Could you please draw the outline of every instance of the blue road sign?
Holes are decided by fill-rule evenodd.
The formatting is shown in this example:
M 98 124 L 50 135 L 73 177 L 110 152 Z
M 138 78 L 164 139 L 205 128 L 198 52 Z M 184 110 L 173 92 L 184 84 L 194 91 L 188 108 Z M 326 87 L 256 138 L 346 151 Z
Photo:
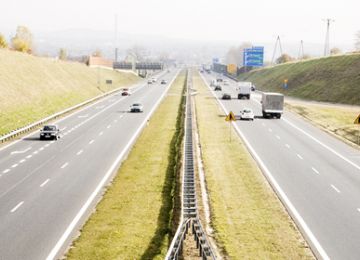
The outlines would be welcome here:
M 263 65 L 264 51 L 264 47 L 260 46 L 255 46 L 253 47 L 244 49 L 243 56 L 243 66 L 262 67 Z

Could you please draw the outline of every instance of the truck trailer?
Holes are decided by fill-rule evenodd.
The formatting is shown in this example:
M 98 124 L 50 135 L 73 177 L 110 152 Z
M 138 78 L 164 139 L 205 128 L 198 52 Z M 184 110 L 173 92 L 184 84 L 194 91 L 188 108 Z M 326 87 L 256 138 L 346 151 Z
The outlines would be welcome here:
M 264 92 L 262 95 L 262 101 L 261 99 L 262 107 L 262 113 L 264 118 L 271 118 L 275 117 L 279 119 L 280 119 L 283 112 L 284 99 L 284 95 L 279 93 L 274 93 Z
M 238 85 L 238 99 L 242 99 L 244 96 L 246 99 L 250 99 L 250 98 L 252 83 L 250 82 L 239 82 Z

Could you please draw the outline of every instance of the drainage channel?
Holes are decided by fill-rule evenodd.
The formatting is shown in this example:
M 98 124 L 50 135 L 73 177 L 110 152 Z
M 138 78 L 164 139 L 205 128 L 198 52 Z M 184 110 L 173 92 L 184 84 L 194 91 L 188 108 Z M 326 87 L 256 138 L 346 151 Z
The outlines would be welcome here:
M 190 69 L 188 69 L 187 76 L 186 112 L 185 123 L 184 146 L 184 165 L 182 175 L 182 208 L 180 224 L 170 246 L 166 256 L 165 260 L 181 259 L 184 247 L 184 241 L 190 229 L 191 228 L 199 255 L 203 259 L 216 259 L 214 252 L 203 228 L 200 220 L 197 207 L 196 192 L 194 156 L 193 120 L 192 114 L 191 97 L 192 78 Z

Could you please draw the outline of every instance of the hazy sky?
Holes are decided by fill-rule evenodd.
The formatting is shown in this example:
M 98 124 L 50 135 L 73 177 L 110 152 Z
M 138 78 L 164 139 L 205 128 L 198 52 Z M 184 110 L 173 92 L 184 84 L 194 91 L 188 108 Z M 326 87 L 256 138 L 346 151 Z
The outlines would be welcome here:
M 321 19 L 330 17 L 336 19 L 331 28 L 331 39 L 333 43 L 344 44 L 353 44 L 356 31 L 360 30 L 360 0 L 259 0 L 255 1 L 223 0 L 219 1 L 207 0 L 116 0 L 87 1 L 79 0 L 13 0 L 1 2 L 0 31 L 7 33 L 15 31 L 16 26 L 22 24 L 26 25 L 35 32 L 52 31 L 75 28 L 84 28 L 106 30 L 114 30 L 114 14 L 118 13 L 118 31 L 137 34 L 153 34 L 200 41 L 224 41 L 239 42 L 243 41 L 262 42 L 274 42 L 277 35 L 281 35 L 283 42 L 297 42 L 302 39 L 306 42 L 323 43 L 325 35 L 325 24 Z

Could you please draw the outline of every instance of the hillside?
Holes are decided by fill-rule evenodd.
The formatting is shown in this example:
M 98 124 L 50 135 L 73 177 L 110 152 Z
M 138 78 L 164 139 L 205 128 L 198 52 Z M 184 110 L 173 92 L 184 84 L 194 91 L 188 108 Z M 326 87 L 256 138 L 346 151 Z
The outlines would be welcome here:
M 275 66 L 274 67 L 261 69 L 244 74 L 239 77 L 240 80 L 245 80 L 254 82 L 259 90 L 281 92 L 287 95 L 304 99 L 337 103 L 356 105 L 360 105 L 360 54 L 354 54 L 352 55 L 346 55 L 329 57 L 293 63 L 289 63 Z M 288 89 L 283 89 L 283 83 L 284 79 L 288 79 Z
M 134 74 L 122 73 L 105 69 L 90 68 L 83 64 L 72 62 L 57 61 L 51 58 L 41 58 L 21 53 L 0 49 L 0 136 L 12 130 L 23 126 L 69 107 L 93 97 L 115 88 L 135 83 L 138 79 Z M 105 84 L 105 79 L 111 79 L 114 83 L 111 85 Z M 100 90 L 98 87 L 98 75 L 101 81 Z

